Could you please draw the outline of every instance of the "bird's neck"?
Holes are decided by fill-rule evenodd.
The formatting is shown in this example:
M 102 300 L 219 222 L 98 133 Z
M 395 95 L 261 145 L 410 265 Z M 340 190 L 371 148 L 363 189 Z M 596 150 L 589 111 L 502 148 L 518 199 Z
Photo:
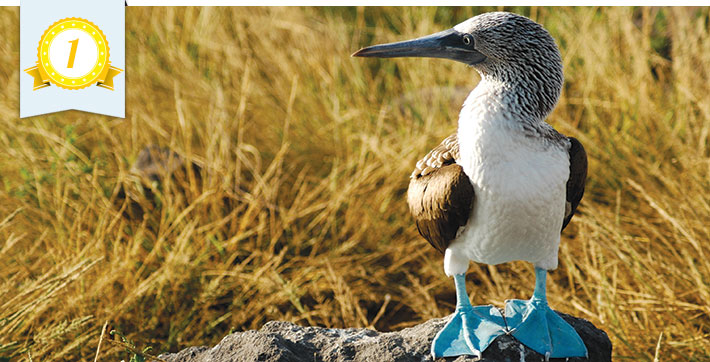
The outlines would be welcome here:
M 536 128 L 543 122 L 548 112 L 541 112 L 537 103 L 534 89 L 525 87 L 524 82 L 516 80 L 503 80 L 484 76 L 476 87 L 471 91 L 464 104 L 458 122 L 495 123 L 494 126 L 507 126 L 515 128 L 523 127 L 527 128 L 531 127 Z
M 540 89 L 530 86 L 526 87 L 526 81 L 503 81 L 493 78 L 483 77 L 475 89 L 471 92 L 466 100 L 459 116 L 457 133 L 458 135 L 461 157 L 469 155 L 474 147 L 481 147 L 491 145 L 486 152 L 505 151 L 503 144 L 509 145 L 517 145 L 535 140 L 542 140 L 543 142 L 532 141 L 533 143 L 546 147 L 550 145 L 566 146 L 566 138 L 560 134 L 551 126 L 543 121 L 556 102 L 558 93 L 554 94 L 554 102 L 546 109 L 540 110 L 535 91 Z
M 519 64 L 504 66 L 494 63 L 477 69 L 482 78 L 477 86 L 471 93 L 467 101 L 479 107 L 496 107 L 496 111 L 506 119 L 533 126 L 542 123 L 555 106 L 560 96 L 563 79 L 561 66 L 557 67 L 543 67 L 537 64 Z

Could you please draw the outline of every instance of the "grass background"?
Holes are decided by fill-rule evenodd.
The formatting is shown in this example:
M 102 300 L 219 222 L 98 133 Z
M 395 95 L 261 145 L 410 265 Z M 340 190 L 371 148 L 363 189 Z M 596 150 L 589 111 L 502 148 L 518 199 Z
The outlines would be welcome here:
M 0 8 L 0 191 L 0 360 L 93 360 L 104 323 L 156 354 L 190 346 L 216 344 L 227 332 L 258 328 L 271 319 L 329 327 L 368 327 L 387 332 L 451 313 L 454 305 L 454 286 L 442 271 L 442 257 L 418 235 L 405 205 L 408 176 L 417 159 L 455 129 L 460 104 L 479 76 L 459 63 L 428 59 L 353 59 L 349 55 L 364 45 L 412 38 L 442 30 L 490 8 L 160 8 L 130 7 L 126 9 L 126 119 L 117 119 L 73 111 L 19 120 L 19 82 L 32 80 L 19 70 L 19 8 Z M 710 10 L 706 8 L 614 8 L 511 8 L 545 25 L 562 48 L 566 82 L 560 103 L 548 121 L 564 133 L 583 142 L 591 160 L 587 191 L 580 211 L 563 235 L 559 268 L 547 279 L 551 307 L 589 320 L 608 333 L 614 345 L 614 360 L 710 360 L 710 141 Z M 120 196 L 121 189 L 141 190 L 129 167 L 147 144 L 165 145 L 204 167 L 201 183 L 190 182 L 179 192 L 165 186 L 155 210 L 136 220 L 122 216 L 128 205 Z M 508 298 L 528 298 L 532 290 L 533 266 L 517 262 L 492 267 L 472 264 L 467 283 L 474 304 L 501 304 Z M 128 358 L 121 348 L 103 342 L 99 360 Z

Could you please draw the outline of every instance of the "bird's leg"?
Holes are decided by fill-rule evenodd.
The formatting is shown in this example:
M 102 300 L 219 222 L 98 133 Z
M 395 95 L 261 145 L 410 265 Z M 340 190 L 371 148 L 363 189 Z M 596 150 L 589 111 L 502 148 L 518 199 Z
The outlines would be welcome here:
M 531 301 L 534 301 L 546 306 L 547 306 L 546 288 L 546 284 L 547 270 L 535 267 L 535 287 Z
M 536 278 L 535 287 L 532 298 L 526 301 L 520 300 L 510 300 L 506 302 L 505 319 L 511 335 L 529 348 L 548 358 L 587 357 L 587 349 L 578 333 L 554 311 L 547 305 L 546 288 L 546 282 L 547 270 L 535 267 Z
M 454 279 L 456 292 L 457 303 L 456 304 L 456 309 L 468 308 L 472 307 L 471 302 L 470 304 L 469 296 L 466 289 L 465 280 L 465 274 L 458 274 L 454 275 Z
M 496 337 L 505 333 L 505 323 L 501 314 L 498 309 L 491 305 L 487 306 L 471 306 L 465 284 L 465 274 L 455 274 L 454 278 L 457 298 L 456 308 L 451 319 L 437 334 L 432 344 L 431 351 L 434 358 L 467 355 L 481 356 L 481 354 Z

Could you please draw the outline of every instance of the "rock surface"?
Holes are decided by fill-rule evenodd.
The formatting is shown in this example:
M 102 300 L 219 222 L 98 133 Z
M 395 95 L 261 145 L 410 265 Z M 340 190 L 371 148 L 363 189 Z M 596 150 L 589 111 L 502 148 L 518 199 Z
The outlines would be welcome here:
M 431 361 L 430 348 L 434 336 L 444 325 L 450 317 L 430 320 L 422 324 L 396 332 L 382 333 L 367 329 L 331 329 L 315 327 L 302 327 L 292 323 L 275 321 L 267 323 L 258 331 L 252 330 L 230 334 L 214 347 L 191 347 L 174 354 L 164 354 L 158 357 L 169 362 L 206 362 L 249 361 L 418 361 Z M 611 361 L 612 345 L 606 333 L 598 329 L 588 321 L 560 313 L 563 318 L 575 328 L 584 341 L 589 352 L 589 358 L 550 359 L 550 361 L 587 361 L 604 362 Z M 544 361 L 545 357 L 525 347 L 512 337 L 505 335 L 497 338 L 483 354 L 479 361 L 490 362 L 522 362 Z M 452 362 L 476 361 L 475 357 L 442 358 L 437 360 Z

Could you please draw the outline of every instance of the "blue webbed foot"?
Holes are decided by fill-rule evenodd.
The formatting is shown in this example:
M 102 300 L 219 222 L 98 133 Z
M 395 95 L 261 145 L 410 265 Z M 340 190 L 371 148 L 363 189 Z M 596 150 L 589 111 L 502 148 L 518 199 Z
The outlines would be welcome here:
M 471 306 L 457 307 L 452 318 L 437 334 L 432 344 L 431 350 L 434 357 L 447 357 L 463 355 L 472 355 L 480 357 L 482 353 L 495 338 L 505 333 L 505 324 L 502 316 L 498 309 L 491 305 L 489 306 Z
M 529 348 L 549 358 L 588 357 L 587 349 L 583 341 L 576 331 L 554 311 L 548 307 L 544 291 L 546 271 L 536 269 L 537 280 L 535 293 L 531 300 L 506 300 L 505 319 L 511 335 Z
M 451 320 L 438 332 L 432 343 L 431 351 L 434 358 L 467 355 L 481 356 L 481 354 L 495 338 L 505 333 L 505 322 L 499 310 L 493 306 L 472 306 L 465 290 L 465 274 L 454 275 L 457 292 L 457 302 L 456 309 Z

